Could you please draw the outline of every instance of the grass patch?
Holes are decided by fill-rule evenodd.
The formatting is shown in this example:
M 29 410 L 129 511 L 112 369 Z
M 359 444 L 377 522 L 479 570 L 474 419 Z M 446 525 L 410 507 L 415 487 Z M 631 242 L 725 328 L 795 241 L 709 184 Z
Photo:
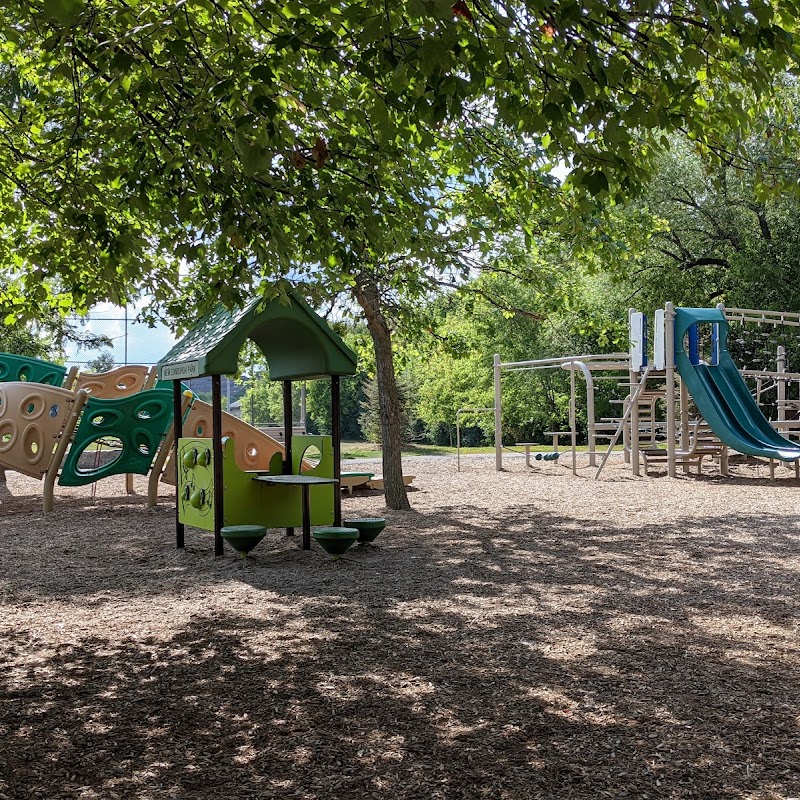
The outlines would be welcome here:
M 380 457 L 382 453 L 380 446 L 374 443 L 356 442 L 342 442 L 342 459 L 372 458 Z M 403 456 L 437 455 L 456 455 L 456 447 L 441 446 L 425 444 L 413 444 L 404 446 L 402 452 Z M 494 447 L 478 447 L 474 448 L 462 448 L 461 453 L 468 454 L 494 453 Z
M 342 442 L 342 459 L 379 458 L 382 454 L 380 446 L 374 443 L 356 442 Z M 402 452 L 403 456 L 440 455 L 456 455 L 458 450 L 454 447 L 422 444 L 405 445 Z M 461 447 L 461 454 L 465 456 L 480 454 L 492 454 L 496 451 L 492 445 L 482 447 Z M 552 452 L 552 446 L 545 443 L 531 447 L 531 452 Z M 504 447 L 504 453 L 524 453 L 524 448 L 511 446 Z M 559 452 L 563 454 L 571 452 L 570 447 L 562 445 Z M 585 445 L 578 445 L 577 452 L 587 452 L 589 447 Z M 604 454 L 606 447 L 597 448 L 597 454 Z M 622 445 L 615 447 L 615 451 L 620 449 Z

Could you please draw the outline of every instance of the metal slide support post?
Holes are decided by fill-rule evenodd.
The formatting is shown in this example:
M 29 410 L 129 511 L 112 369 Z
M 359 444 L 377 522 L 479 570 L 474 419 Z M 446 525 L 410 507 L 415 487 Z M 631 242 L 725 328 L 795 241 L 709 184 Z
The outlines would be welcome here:
M 284 449 L 283 474 L 288 475 L 292 475 L 292 445 L 291 441 L 292 437 L 293 420 L 292 403 L 292 382 L 286 379 L 283 383 L 283 405 L 284 439 Z M 294 536 L 294 527 L 286 527 L 286 536 Z
M 675 322 L 675 310 L 672 302 L 666 302 L 665 307 L 665 354 L 666 388 L 667 438 L 668 468 L 668 476 L 672 478 L 676 477 L 676 445 L 675 394 L 676 390 L 675 373 L 675 338 L 674 334 Z
M 176 517 L 176 549 L 180 549 L 184 548 L 185 538 L 185 526 L 180 520 L 180 510 L 179 505 L 180 501 L 179 488 L 179 483 L 177 473 L 179 466 L 178 452 L 179 440 L 182 435 L 182 418 L 183 414 L 182 405 L 182 391 L 180 379 L 173 381 L 173 414 L 174 436 L 174 462 L 176 466 L 176 507 L 175 511 Z
M 214 511 L 214 550 L 215 556 L 223 556 L 223 542 L 221 530 L 224 525 L 224 493 L 223 470 L 221 385 L 221 375 L 212 375 L 212 425 L 213 437 L 212 441 L 213 457 Z
M 342 523 L 341 492 L 341 407 L 340 378 L 337 374 L 331 377 L 331 429 L 334 471 L 333 477 L 338 481 L 334 486 L 334 527 L 341 527 Z
M 494 354 L 494 403 L 495 425 L 495 441 L 496 471 L 502 471 L 502 429 L 501 384 L 501 369 L 500 354 Z

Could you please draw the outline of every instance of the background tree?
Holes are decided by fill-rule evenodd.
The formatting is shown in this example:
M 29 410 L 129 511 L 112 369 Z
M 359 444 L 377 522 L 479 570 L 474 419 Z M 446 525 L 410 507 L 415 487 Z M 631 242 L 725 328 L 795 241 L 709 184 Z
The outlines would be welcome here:
M 545 293 L 511 276 L 477 279 L 478 287 L 468 287 L 439 305 L 436 345 L 407 367 L 419 387 L 417 411 L 431 442 L 448 445 L 453 437 L 456 412 L 459 408 L 494 406 L 492 357 L 499 352 L 503 361 L 516 361 L 627 349 L 627 314 L 623 296 L 605 275 L 595 275 L 575 261 L 560 261 L 551 268 L 550 292 Z M 545 441 L 544 431 L 565 429 L 569 418 L 569 374 L 561 370 L 528 372 L 506 373 L 503 378 L 504 406 L 504 431 L 510 441 Z M 466 444 L 485 444 L 493 441 L 493 416 L 485 414 L 463 417 Z M 597 386 L 597 414 L 611 416 L 610 400 L 614 387 Z M 579 430 L 585 431 L 585 409 L 580 407 Z
M 721 159 L 711 156 L 685 136 L 670 137 L 670 150 L 660 158 L 657 173 L 642 196 L 622 210 L 618 218 L 650 232 L 649 246 L 639 248 L 635 257 L 623 264 L 619 262 L 629 297 L 646 310 L 663 305 L 666 300 L 689 306 L 702 306 L 722 301 L 731 306 L 785 310 L 800 308 L 797 265 L 800 258 L 800 229 L 797 224 L 800 204 L 796 180 L 800 127 L 796 122 L 798 106 L 798 87 L 795 79 L 787 78 L 777 82 L 773 104 L 754 120 L 753 129 L 747 139 L 733 141 L 729 149 L 738 155 Z
M 102 352 L 93 359 L 87 362 L 86 366 L 88 371 L 95 373 L 100 373 L 109 371 L 113 369 L 115 365 L 115 360 L 112 352 L 107 350 Z

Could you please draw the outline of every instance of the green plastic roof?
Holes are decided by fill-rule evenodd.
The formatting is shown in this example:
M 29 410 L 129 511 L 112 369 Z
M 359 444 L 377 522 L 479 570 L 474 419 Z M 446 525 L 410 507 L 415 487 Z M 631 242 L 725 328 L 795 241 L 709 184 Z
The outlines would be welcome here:
M 332 329 L 300 298 L 291 293 L 287 302 L 254 300 L 243 309 L 230 311 L 221 306 L 199 321 L 159 362 L 159 379 L 172 380 L 213 375 L 228 375 L 237 373 L 239 353 L 245 341 L 251 339 L 266 357 L 271 380 L 303 380 L 335 375 L 351 375 L 356 373 L 357 358 Z

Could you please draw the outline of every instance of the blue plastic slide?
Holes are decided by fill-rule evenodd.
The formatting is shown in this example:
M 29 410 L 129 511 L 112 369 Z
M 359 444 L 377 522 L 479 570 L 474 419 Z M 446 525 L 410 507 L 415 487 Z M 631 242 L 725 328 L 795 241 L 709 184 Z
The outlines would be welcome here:
M 678 308 L 676 312 L 675 327 L 675 344 L 676 366 L 698 409 L 718 438 L 732 449 L 743 454 L 787 461 L 800 460 L 800 445 L 785 438 L 775 431 L 758 406 L 727 350 L 728 324 L 722 311 L 718 309 Z M 696 323 L 717 325 L 718 353 L 711 363 L 693 363 L 684 348 L 684 338 L 690 327 Z

